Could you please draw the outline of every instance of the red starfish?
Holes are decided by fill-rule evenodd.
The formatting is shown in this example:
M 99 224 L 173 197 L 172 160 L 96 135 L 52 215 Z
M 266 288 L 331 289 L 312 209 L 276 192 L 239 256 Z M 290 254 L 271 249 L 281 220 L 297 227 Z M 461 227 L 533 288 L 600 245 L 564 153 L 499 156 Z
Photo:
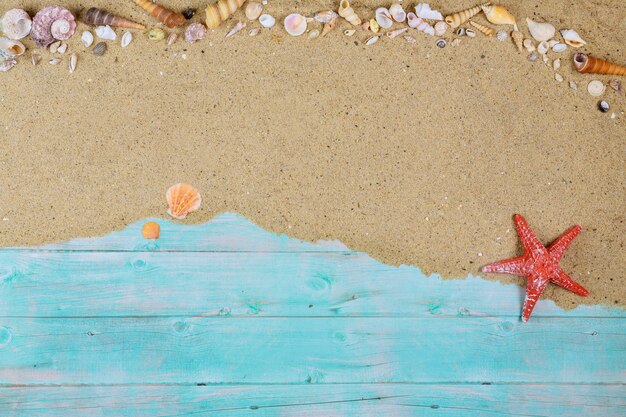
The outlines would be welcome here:
M 483 267 L 482 271 L 488 273 L 504 273 L 525 276 L 528 281 L 522 316 L 522 321 L 527 322 L 538 299 L 550 281 L 581 296 L 587 296 L 589 292 L 575 281 L 559 267 L 559 263 L 564 253 L 576 236 L 580 233 L 581 229 L 579 225 L 573 226 L 556 239 L 547 249 L 534 234 L 523 217 L 517 213 L 514 218 L 519 237 L 525 250 L 522 256 L 490 264 Z

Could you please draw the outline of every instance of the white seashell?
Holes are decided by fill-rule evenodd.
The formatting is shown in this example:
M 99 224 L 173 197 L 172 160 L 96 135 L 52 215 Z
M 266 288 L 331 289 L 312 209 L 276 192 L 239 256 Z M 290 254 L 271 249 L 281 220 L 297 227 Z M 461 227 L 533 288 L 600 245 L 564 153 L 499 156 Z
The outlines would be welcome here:
M 63 54 L 67 51 L 68 45 L 66 44 L 62 44 L 57 48 L 57 52 L 61 54 Z
M 10 39 L 17 40 L 24 38 L 30 33 L 32 25 L 32 21 L 27 12 L 21 9 L 11 9 L 6 12 L 0 20 L 0 32 L 4 33 L 5 36 Z
M 590 95 L 597 97 L 601 96 L 605 93 L 606 85 L 601 81 L 597 80 L 593 80 L 589 82 L 587 89 Z
M 370 46 L 368 45 L 373 45 L 375 43 L 379 40 L 379 36 L 374 36 L 366 40 L 365 45 Z
M 381 28 L 386 29 L 390 28 L 392 26 L 393 22 L 392 17 L 388 9 L 384 8 L 385 7 L 381 7 L 376 9 L 375 14 L 375 18 L 376 22 L 380 25 Z
M 41 60 L 41 56 L 37 53 L 33 53 L 31 57 L 31 61 L 34 66 L 38 65 Z
M 344 35 L 349 36 L 353 36 L 356 32 L 357 31 L 353 29 L 349 29 L 344 31 Z
M 443 36 L 446 32 L 448 28 L 448 24 L 447 23 L 443 21 L 438 21 L 434 26 L 435 34 L 438 36 Z
M 577 89 L 577 85 L 576 82 L 572 81 L 569 82 L 569 87 L 575 90 Z
M 466 32 L 466 29 L 464 27 L 460 27 L 456 30 L 456 34 L 459 36 L 465 36 Z
M 476 32 L 472 29 L 468 28 L 467 30 L 466 28 L 465 35 L 468 37 L 472 38 L 476 37 Z
M 523 45 L 526 49 L 528 52 L 532 52 L 536 50 L 536 49 L 531 39 L 524 39 L 523 44 Z
M 553 46 L 559 43 L 557 40 L 553 39 L 552 39 L 548 41 L 548 44 L 550 48 L 551 48 L 555 47 Z
M 500 42 L 504 42 L 509 37 L 508 32 L 504 31 L 499 31 L 496 33 L 496 37 Z
M 246 25 L 246 24 L 247 23 L 239 21 L 241 22 L 237 22 L 237 23 L 226 35 L 227 38 L 233 36 L 247 26 Z
M 69 21 L 64 19 L 55 20 L 50 27 L 50 31 L 54 39 L 69 39 L 68 34 L 73 31 L 72 26 Z
M 18 40 L 14 40 L 4 37 L 0 37 L 0 61 L 11 60 L 16 57 L 22 55 L 26 51 L 26 47 Z
M 0 72 L 6 72 L 12 69 L 17 63 L 17 61 L 13 59 L 7 59 L 9 60 L 4 60 L 0 61 Z
M 424 19 L 435 20 L 443 20 L 443 16 L 439 11 L 433 10 L 430 8 L 429 4 L 425 3 L 420 3 L 415 6 L 415 14 L 419 17 Z
M 77 63 L 77 56 L 74 52 L 73 54 L 71 54 L 69 62 L 69 69 L 70 73 L 73 73 L 75 71 Z
M 56 65 L 60 63 L 62 59 L 54 57 L 50 59 L 49 62 L 50 65 Z
M 553 67 L 554 71 L 558 71 L 559 70 L 561 66 L 561 62 L 560 59 L 557 59 L 553 61 Z
M 248 32 L 248 33 L 250 37 L 252 37 L 258 35 L 258 34 L 260 30 L 259 28 L 254 28 L 252 29 Z
M 542 23 L 536 22 L 526 17 L 526 22 L 531 35 L 534 39 L 540 42 L 547 41 L 553 38 L 555 34 L 556 30 L 554 26 L 548 23 Z
M 567 45 L 562 43 L 557 43 L 552 47 L 552 51 L 559 53 L 563 52 L 567 49 Z
M 126 47 L 132 42 L 133 38 L 132 34 L 129 32 L 125 32 L 121 39 L 121 47 L 125 48 Z
M 546 54 L 549 49 L 549 46 L 547 42 L 545 41 L 542 42 L 541 41 L 537 47 L 537 52 L 540 54 Z
M 262 14 L 259 18 L 259 22 L 262 26 L 266 28 L 270 28 L 274 26 L 275 24 L 275 18 L 272 16 L 268 14 Z
M 97 36 L 101 39 L 106 40 L 115 40 L 116 38 L 116 34 L 114 30 L 108 25 L 104 26 L 100 26 L 96 27 L 95 31 Z
M 457 46 L 461 43 L 461 39 L 459 38 L 455 38 L 451 43 L 451 45 L 456 47 Z
M 325 10 L 327 11 L 316 12 L 314 15 L 315 20 L 319 22 L 324 24 L 329 23 L 335 19 L 338 18 L 338 14 L 335 12 L 331 10 Z
M 49 48 L 49 52 L 53 54 L 56 53 L 58 49 L 61 44 L 61 41 L 57 41 L 50 44 Z
M 392 17 L 395 21 L 400 23 L 405 21 L 407 16 L 406 13 L 402 7 L 399 3 L 395 3 L 389 8 L 389 12 Z
M 308 35 L 309 39 L 317 38 L 320 34 L 320 31 L 316 29 L 309 31 Z
M 576 31 L 571 29 L 566 29 L 568 30 L 561 30 L 560 32 L 566 44 L 576 48 L 580 47 L 586 44 L 586 41 L 585 41 L 580 37 Z
M 416 39 L 409 35 L 405 35 L 404 38 L 407 42 L 414 44 L 416 43 Z
M 261 3 L 255 2 L 249 2 L 246 6 L 245 11 L 246 18 L 250 20 L 254 20 L 258 19 L 261 14 L 263 9 L 263 5 Z
M 394 38 L 402 34 L 408 30 L 410 28 L 405 27 L 403 28 L 394 30 L 386 33 L 386 36 L 390 38 Z
M 563 81 L 563 77 L 558 73 L 555 73 L 554 77 L 556 81 L 561 82 Z
M 407 23 L 409 27 L 414 28 L 421 22 L 416 14 L 412 12 L 409 12 L 407 15 Z
M 92 33 L 88 31 L 84 31 L 82 34 L 81 39 L 81 41 L 86 48 L 88 48 L 93 44 L 94 38 L 93 34 Z
M 292 36 L 300 36 L 306 31 L 307 27 L 307 22 L 305 17 L 297 13 L 293 13 L 289 15 L 284 19 L 284 25 L 286 32 Z

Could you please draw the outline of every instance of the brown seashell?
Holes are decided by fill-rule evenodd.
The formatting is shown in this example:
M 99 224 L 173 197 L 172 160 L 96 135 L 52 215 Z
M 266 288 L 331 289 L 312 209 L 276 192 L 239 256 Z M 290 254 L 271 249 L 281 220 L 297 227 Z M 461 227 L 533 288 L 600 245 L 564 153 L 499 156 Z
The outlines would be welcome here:
M 185 21 L 185 17 L 180 13 L 175 12 L 162 6 L 155 4 L 148 0 L 134 0 L 134 2 L 167 26 L 167 27 L 172 28 L 182 25 Z
M 338 18 L 335 18 L 325 24 L 322 30 L 321 34 L 322 38 L 324 36 L 331 31 L 337 26 L 338 22 Z
M 160 236 L 160 227 L 158 223 L 154 222 L 148 222 L 143 225 L 142 230 L 142 236 L 146 239 L 155 240 L 159 238 Z
M 514 43 L 517 47 L 519 52 L 523 52 L 523 34 L 519 31 L 514 31 L 511 33 L 511 37 Z
M 348 0 L 341 0 L 338 11 L 339 16 L 343 17 L 345 19 L 354 26 L 360 25 L 362 21 L 361 20 L 354 10 L 350 5 Z
M 201 202 L 201 197 L 197 189 L 186 183 L 179 183 L 170 187 L 166 193 L 166 197 L 169 207 L 168 214 L 177 219 L 184 219 L 188 213 L 192 212 L 200 208 Z
M 245 0 L 218 0 L 217 3 L 209 4 L 206 9 L 206 26 L 210 29 L 214 29 L 227 19 L 242 6 Z
M 581 73 L 587 73 L 611 75 L 619 75 L 621 76 L 626 75 L 626 66 L 620 66 L 585 54 L 578 51 L 573 58 L 574 65 L 577 71 Z
M 517 29 L 515 17 L 502 5 L 486 4 L 481 6 L 486 18 L 490 23 L 498 25 L 514 25 L 516 30 Z
M 485 35 L 490 37 L 494 35 L 495 34 L 495 30 L 486 26 L 480 24 L 473 21 L 468 22 L 479 31 Z
M 103 56 L 107 49 L 107 44 L 104 42 L 98 42 L 94 47 L 92 51 L 94 55 L 99 56 Z
M 481 11 L 481 6 L 476 6 L 453 14 L 445 17 L 445 22 L 450 25 L 453 29 L 458 27 L 477 14 Z
M 83 20 L 85 23 L 96 26 L 103 25 L 108 25 L 112 27 L 116 27 L 141 30 L 146 29 L 144 25 L 132 21 L 97 8 L 93 7 L 84 14 Z

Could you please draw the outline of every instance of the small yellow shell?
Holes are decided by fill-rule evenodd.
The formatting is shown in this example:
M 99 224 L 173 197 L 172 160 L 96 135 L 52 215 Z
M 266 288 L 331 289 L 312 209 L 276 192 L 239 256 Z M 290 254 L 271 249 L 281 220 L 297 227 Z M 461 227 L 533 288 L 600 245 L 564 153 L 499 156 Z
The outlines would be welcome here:
M 500 25 L 515 25 L 516 23 L 515 17 L 505 8 L 501 5 L 488 4 L 486 5 L 482 5 L 481 7 L 488 21 L 493 24 Z
M 159 41 L 164 39 L 165 37 L 165 33 L 162 29 L 158 28 L 152 28 L 148 33 L 148 38 L 153 41 Z
M 369 29 L 374 33 L 378 33 L 380 29 L 380 26 L 376 20 L 372 18 L 369 22 Z

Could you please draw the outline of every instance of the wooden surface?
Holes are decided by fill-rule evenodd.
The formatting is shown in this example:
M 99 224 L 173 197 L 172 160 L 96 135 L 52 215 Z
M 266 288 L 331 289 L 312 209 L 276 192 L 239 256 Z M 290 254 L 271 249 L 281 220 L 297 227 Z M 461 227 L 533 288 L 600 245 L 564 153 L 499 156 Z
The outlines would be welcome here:
M 523 288 L 470 277 L 458 281 L 423 275 L 416 267 L 390 267 L 335 242 L 307 243 L 265 232 L 238 215 L 225 214 L 204 225 L 184 226 L 160 220 L 163 237 L 155 242 L 145 242 L 140 233 L 142 222 L 106 236 L 34 248 L 0 249 L 0 416 L 295 416 L 570 416 L 626 416 L 626 313 L 622 310 L 587 305 L 566 312 L 547 300 L 539 302 L 529 324 L 519 322 Z

